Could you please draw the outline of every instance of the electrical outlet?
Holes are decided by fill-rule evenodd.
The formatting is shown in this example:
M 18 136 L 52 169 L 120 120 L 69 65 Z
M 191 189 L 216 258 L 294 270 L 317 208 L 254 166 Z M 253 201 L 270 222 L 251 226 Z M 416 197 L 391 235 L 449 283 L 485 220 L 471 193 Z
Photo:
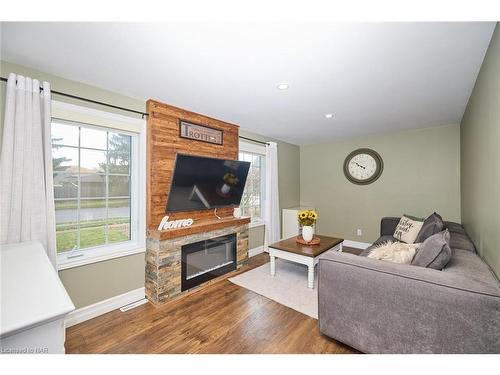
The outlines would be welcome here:
M 362 236 L 362 229 L 357 229 L 357 236 Z

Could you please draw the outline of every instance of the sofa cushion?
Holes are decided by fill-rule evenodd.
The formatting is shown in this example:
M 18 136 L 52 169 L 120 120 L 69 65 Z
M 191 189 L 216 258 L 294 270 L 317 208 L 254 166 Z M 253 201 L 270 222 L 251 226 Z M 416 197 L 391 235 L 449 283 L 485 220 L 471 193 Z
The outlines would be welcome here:
M 417 252 L 411 263 L 413 265 L 440 270 L 444 268 L 450 260 L 452 256 L 452 252 L 449 244 L 450 238 L 450 234 L 448 230 L 446 230 L 431 236 L 424 241 L 419 247 Z
M 445 221 L 444 224 L 445 224 L 445 228 L 449 230 L 451 234 L 455 233 L 460 234 L 466 234 L 465 230 L 461 224 L 454 222 Z
M 392 236 L 401 218 L 399 217 L 384 217 L 381 219 L 380 228 L 380 236 L 384 236 L 388 235 Z
M 470 251 L 475 253 L 476 251 L 475 247 L 473 243 L 470 238 L 465 231 L 462 225 L 454 222 L 445 222 L 445 226 L 450 232 L 450 246 L 453 250 L 458 249 Z
M 421 243 L 431 236 L 440 232 L 444 229 L 444 223 L 441 216 L 435 212 L 425 219 L 422 227 L 415 240 L 416 243 Z
M 414 243 L 423 225 L 424 220 L 410 216 L 405 214 L 400 220 L 394 232 L 393 236 L 400 241 L 407 243 Z
M 485 293 L 491 293 L 500 296 L 500 284 L 493 272 L 484 260 L 483 260 L 475 253 L 465 250 L 458 250 L 454 249 L 452 258 L 443 271 L 448 274 L 462 277 L 477 283 L 483 285 Z
M 470 239 L 466 234 L 454 233 L 450 233 L 450 246 L 453 250 L 457 249 L 464 250 L 475 253 L 475 247 L 471 240 Z

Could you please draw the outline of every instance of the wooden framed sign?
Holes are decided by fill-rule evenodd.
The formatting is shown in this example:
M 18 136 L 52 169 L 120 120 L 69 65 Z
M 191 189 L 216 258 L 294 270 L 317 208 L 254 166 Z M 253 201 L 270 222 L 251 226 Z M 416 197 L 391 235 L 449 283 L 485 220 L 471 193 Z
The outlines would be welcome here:
M 182 120 L 179 121 L 180 129 L 180 137 L 219 145 L 223 145 L 223 130 L 221 130 L 202 125 L 192 123 Z

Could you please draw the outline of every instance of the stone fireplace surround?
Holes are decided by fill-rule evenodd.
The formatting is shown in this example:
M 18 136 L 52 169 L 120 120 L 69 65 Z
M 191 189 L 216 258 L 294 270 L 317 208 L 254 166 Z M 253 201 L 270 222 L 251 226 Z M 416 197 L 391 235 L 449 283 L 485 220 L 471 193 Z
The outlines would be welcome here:
M 189 244 L 222 236 L 234 233 L 236 233 L 237 251 L 237 268 L 239 268 L 248 261 L 248 224 L 241 225 L 229 226 L 204 232 L 190 234 L 180 237 L 161 239 L 161 236 L 157 238 L 148 237 L 147 242 L 146 258 L 145 281 L 145 289 L 148 300 L 156 304 L 167 301 L 181 294 L 181 249 L 183 245 Z

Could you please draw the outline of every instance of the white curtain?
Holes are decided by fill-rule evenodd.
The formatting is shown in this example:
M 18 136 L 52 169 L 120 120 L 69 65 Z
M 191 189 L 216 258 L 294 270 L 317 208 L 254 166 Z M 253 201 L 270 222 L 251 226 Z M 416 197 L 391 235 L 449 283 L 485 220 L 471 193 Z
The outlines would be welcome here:
M 274 142 L 269 142 L 266 146 L 265 185 L 264 217 L 265 223 L 265 249 L 271 244 L 281 239 L 280 232 L 279 209 L 279 196 L 278 173 L 278 155 L 277 144 Z
M 55 212 L 53 194 L 53 178 L 51 148 L 50 125 L 51 116 L 50 109 L 51 95 L 49 82 L 42 82 L 43 91 L 40 91 L 40 81 L 10 73 L 7 84 L 5 111 L 0 162 L 0 244 L 14 243 L 35 240 L 39 241 L 43 244 L 54 267 L 56 266 L 55 225 Z

